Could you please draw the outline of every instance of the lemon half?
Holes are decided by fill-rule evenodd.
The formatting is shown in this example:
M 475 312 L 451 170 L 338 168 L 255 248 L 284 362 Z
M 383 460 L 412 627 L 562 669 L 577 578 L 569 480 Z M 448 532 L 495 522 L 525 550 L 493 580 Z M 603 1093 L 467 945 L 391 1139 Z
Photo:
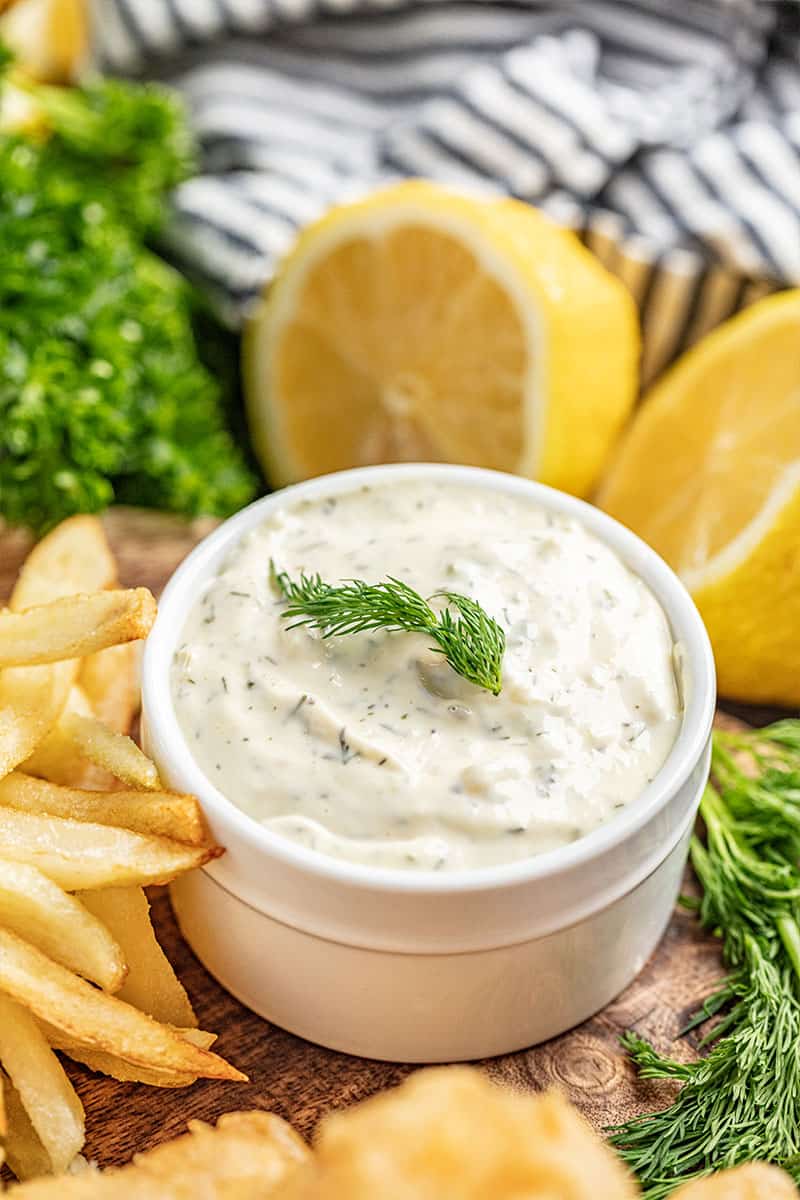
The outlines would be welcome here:
M 518 473 L 582 495 L 591 487 L 634 401 L 639 344 L 637 316 L 631 295 L 575 238 L 528 205 L 516 201 L 467 198 L 421 181 L 410 181 L 336 209 L 304 232 L 280 269 L 265 304 L 246 329 L 244 353 L 247 407 L 254 444 L 271 482 L 277 486 L 342 468 L 392 461 L 449 461 Z
M 678 571 L 692 594 L 705 621 L 714 647 L 721 693 L 744 701 L 800 705 L 800 289 L 771 296 L 726 322 L 685 355 L 649 393 L 622 443 L 597 502 L 642 536 Z

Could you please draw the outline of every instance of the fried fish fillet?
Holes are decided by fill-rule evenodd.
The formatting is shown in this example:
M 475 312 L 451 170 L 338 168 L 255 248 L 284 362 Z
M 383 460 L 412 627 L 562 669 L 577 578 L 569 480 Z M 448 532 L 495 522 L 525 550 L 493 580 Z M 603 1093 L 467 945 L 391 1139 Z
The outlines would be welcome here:
M 88 1170 L 77 1174 L 33 1180 L 12 1189 L 13 1200 L 263 1200 L 274 1195 L 281 1184 L 309 1158 L 308 1147 L 288 1124 L 275 1115 L 255 1111 L 225 1114 L 215 1128 L 199 1121 L 190 1121 L 188 1133 L 145 1153 L 137 1155 L 130 1165 L 105 1171 Z
M 417 1072 L 400 1087 L 376 1097 L 347 1112 L 329 1116 L 321 1123 L 313 1160 L 278 1191 L 279 1200 L 516 1200 L 630 1200 L 640 1193 L 623 1164 L 560 1094 L 522 1095 L 496 1086 L 474 1069 L 455 1067 Z
M 798 1192 L 790 1177 L 781 1169 L 762 1163 L 750 1163 L 684 1185 L 673 1194 L 670 1200 L 797 1200 Z

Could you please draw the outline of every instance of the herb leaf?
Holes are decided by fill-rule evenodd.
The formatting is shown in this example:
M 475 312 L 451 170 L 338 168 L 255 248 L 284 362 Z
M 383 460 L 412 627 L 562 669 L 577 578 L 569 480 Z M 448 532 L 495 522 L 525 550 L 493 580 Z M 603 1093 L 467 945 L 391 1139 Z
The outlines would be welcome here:
M 99 510 L 115 500 L 188 513 L 226 515 L 251 499 L 257 485 L 228 427 L 225 397 L 213 373 L 203 365 L 194 329 L 198 296 L 186 281 L 147 247 L 169 217 L 168 191 L 191 172 L 192 149 L 187 120 L 178 98 L 161 86 L 108 80 L 78 88 L 50 88 L 15 75 L 15 86 L 23 87 L 37 107 L 47 136 L 0 132 L 0 514 L 9 524 L 27 524 L 40 533 L 74 512 Z
M 711 784 L 706 790 L 699 810 L 706 827 L 705 841 L 694 835 L 690 858 L 703 890 L 698 916 L 703 926 L 723 937 L 723 956 L 731 971 L 686 1027 L 691 1028 L 712 1017 L 716 1021 L 698 1046 L 709 1048 L 707 1055 L 690 1064 L 662 1056 L 638 1034 L 628 1033 L 622 1040 L 643 1078 L 666 1078 L 683 1084 L 675 1101 L 664 1111 L 638 1117 L 612 1130 L 612 1141 L 642 1183 L 646 1200 L 663 1200 L 679 1183 L 751 1160 L 765 1160 L 782 1166 L 800 1184 L 800 869 L 800 721 L 792 720 L 741 735 L 715 731 Z
M 502 660 L 505 649 L 505 634 L 502 628 L 476 601 L 454 592 L 444 591 L 425 599 L 410 586 L 392 576 L 374 585 L 358 580 L 347 580 L 336 586 L 324 582 L 319 574 L 301 574 L 299 581 L 293 581 L 286 572 L 278 572 L 271 560 L 270 567 L 271 580 L 289 603 L 281 616 L 292 621 L 288 629 L 305 626 L 319 630 L 325 638 L 378 629 L 394 632 L 415 632 L 429 635 L 454 671 L 472 683 L 498 696 L 502 685 Z M 439 613 L 432 608 L 428 600 L 444 599 L 446 606 Z

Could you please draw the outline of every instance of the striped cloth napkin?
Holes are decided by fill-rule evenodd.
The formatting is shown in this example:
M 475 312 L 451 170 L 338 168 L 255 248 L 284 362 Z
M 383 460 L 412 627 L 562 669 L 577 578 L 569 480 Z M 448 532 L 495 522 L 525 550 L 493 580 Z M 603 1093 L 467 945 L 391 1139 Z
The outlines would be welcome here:
M 202 149 L 202 173 L 178 188 L 168 239 L 171 251 L 212 292 L 232 324 L 242 319 L 300 228 L 335 202 L 406 175 L 425 176 L 462 189 L 500 191 L 534 203 L 575 230 L 630 287 L 640 305 L 645 336 L 644 381 L 727 315 L 777 287 L 800 283 L 800 3 L 796 0 L 530 0 L 513 4 L 432 0 L 94 0 L 95 58 L 104 71 L 164 79 L 183 92 Z

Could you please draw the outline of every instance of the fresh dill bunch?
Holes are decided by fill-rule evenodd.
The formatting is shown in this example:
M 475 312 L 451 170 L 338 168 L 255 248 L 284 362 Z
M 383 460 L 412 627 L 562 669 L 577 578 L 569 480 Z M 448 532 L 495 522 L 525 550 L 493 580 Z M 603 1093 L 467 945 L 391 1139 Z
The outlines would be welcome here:
M 281 616 L 293 622 L 288 629 L 305 626 L 318 630 L 325 638 L 381 629 L 391 632 L 414 632 L 428 635 L 454 671 L 472 683 L 498 696 L 502 685 L 502 660 L 505 649 L 505 634 L 501 626 L 474 600 L 450 591 L 438 592 L 426 599 L 405 583 L 391 576 L 375 585 L 358 580 L 346 580 L 335 586 L 324 582 L 320 576 L 301 573 L 299 581 L 293 581 L 286 572 L 278 572 L 271 559 L 270 568 L 272 582 L 289 603 Z M 446 606 L 438 613 L 428 601 L 442 599 Z
M 800 1184 L 800 869 L 800 721 L 786 721 L 749 734 L 714 733 L 711 786 L 706 789 L 700 808 L 706 831 L 705 841 L 694 835 L 690 857 L 703 891 L 697 910 L 702 925 L 722 938 L 724 959 L 731 971 L 683 1032 L 713 1017 L 715 1022 L 698 1047 L 709 1052 L 696 1062 L 684 1063 L 662 1056 L 634 1032 L 622 1039 L 643 1079 L 670 1079 L 683 1085 L 676 1098 L 664 1111 L 639 1117 L 612 1129 L 612 1142 L 641 1181 L 646 1200 L 661 1200 L 684 1181 L 751 1160 L 764 1160 L 782 1166 Z

